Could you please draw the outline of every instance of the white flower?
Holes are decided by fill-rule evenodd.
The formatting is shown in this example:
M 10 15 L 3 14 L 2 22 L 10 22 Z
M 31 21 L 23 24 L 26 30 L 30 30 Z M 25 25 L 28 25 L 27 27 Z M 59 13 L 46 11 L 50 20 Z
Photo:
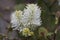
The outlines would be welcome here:
M 14 11 L 11 15 L 11 19 L 12 29 L 13 27 L 15 31 L 16 30 L 20 27 L 22 16 L 22 11 L 20 10 L 18 11 Z
M 40 19 L 41 12 L 40 8 L 36 5 L 38 4 L 27 4 L 26 9 L 25 7 L 24 12 L 23 23 L 26 25 L 31 25 L 29 24 L 40 26 L 41 24 L 41 17 Z

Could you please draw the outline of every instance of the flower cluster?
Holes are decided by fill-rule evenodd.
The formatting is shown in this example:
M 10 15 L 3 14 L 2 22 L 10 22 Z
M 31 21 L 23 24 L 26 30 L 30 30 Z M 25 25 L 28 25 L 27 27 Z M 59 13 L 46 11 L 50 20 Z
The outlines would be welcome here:
M 29 31 L 29 29 L 26 28 L 30 28 L 33 29 L 36 28 L 36 27 L 41 25 L 41 18 L 40 15 L 41 15 L 41 11 L 40 8 L 37 6 L 37 4 L 27 4 L 26 8 L 23 11 L 20 10 L 19 11 L 15 11 L 11 14 L 11 24 L 12 24 L 12 28 L 13 28 L 13 30 L 19 30 L 19 32 L 22 32 L 24 36 L 25 35 L 25 31 L 27 31 L 29 33 L 29 35 L 32 35 L 30 33 L 33 33 Z M 28 30 L 28 31 L 27 30 Z M 28 31 L 29 31 L 29 32 Z
M 30 29 L 28 28 L 23 28 L 22 33 L 22 35 L 26 37 L 34 35 L 34 32 L 30 31 Z
M 24 16 L 23 20 L 25 20 L 24 23 L 28 23 L 26 25 L 28 24 L 29 26 L 30 24 L 40 26 L 41 24 L 41 17 L 40 19 L 41 12 L 40 8 L 36 5 L 38 4 L 27 4 L 26 8 L 24 10 Z
M 15 28 L 12 30 L 19 30 L 20 24 L 21 26 L 22 15 L 22 11 L 21 10 L 17 11 L 16 9 L 16 11 L 12 13 L 11 18 L 12 28 Z

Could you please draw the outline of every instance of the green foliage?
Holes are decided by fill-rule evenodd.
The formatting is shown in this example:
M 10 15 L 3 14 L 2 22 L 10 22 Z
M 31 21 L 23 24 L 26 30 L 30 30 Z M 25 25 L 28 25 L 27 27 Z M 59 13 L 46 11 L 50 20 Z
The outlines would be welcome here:
M 53 4 L 52 7 L 49 1 L 39 0 L 38 1 L 38 5 L 42 6 L 41 7 L 42 12 L 41 16 L 42 20 L 42 26 L 47 27 L 49 29 L 50 27 L 51 30 L 50 31 L 54 30 L 55 22 L 55 16 L 53 14 L 54 10 L 53 12 L 54 9 L 51 8 L 53 8 Z M 55 6 L 56 6 L 56 5 L 55 4 Z
M 39 30 L 40 37 L 41 36 L 45 35 L 43 36 L 46 37 L 48 32 L 48 30 L 46 28 L 42 27 L 40 27 Z
M 60 32 L 59 30 L 56 36 L 56 40 L 60 40 L 60 34 L 59 36 Z
M 54 31 L 56 27 L 55 22 L 55 12 L 60 9 L 58 6 L 57 1 L 58 0 L 56 0 L 53 2 L 48 2 L 51 0 L 45 0 L 47 1 L 42 0 L 38 0 L 38 5 L 42 6 L 41 7 L 42 13 L 41 18 L 42 16 L 42 26 L 47 27 L 50 31 Z M 59 36 L 60 37 L 59 33 L 60 33 L 60 32 L 56 34 L 58 35 L 57 36 L 56 40 L 60 40 Z M 47 34 L 50 35 L 50 34 L 51 33 Z M 53 1 L 54 0 L 52 0 L 52 1 Z M 54 13 L 53 14 L 53 12 L 54 12 Z
M 16 4 L 24 3 L 26 1 L 24 0 L 16 0 Z
M 15 10 L 23 10 L 25 8 L 25 4 L 19 4 L 15 6 Z

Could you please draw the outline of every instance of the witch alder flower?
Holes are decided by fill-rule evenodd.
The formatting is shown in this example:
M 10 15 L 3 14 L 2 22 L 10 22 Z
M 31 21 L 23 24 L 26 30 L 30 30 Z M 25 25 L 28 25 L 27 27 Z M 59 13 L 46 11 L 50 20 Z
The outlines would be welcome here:
M 41 14 L 41 10 L 40 9 L 42 8 L 38 8 L 40 7 L 36 5 L 38 4 L 27 4 L 26 8 L 22 11 L 21 10 L 13 12 L 11 16 L 11 20 L 12 26 L 14 29 L 15 30 L 19 30 L 20 32 L 23 31 L 23 28 L 32 28 L 32 29 L 36 28 L 36 27 L 41 25 L 41 16 L 40 18 Z
M 11 20 L 12 28 L 15 28 L 12 30 L 19 30 L 19 26 L 21 25 L 22 14 L 23 12 L 21 10 L 17 11 L 18 10 L 14 11 L 11 15 Z
M 23 28 L 22 33 L 22 35 L 26 37 L 31 36 L 33 36 L 34 35 L 34 31 L 33 33 L 29 28 Z
M 22 21 L 25 25 L 25 26 L 32 25 L 40 26 L 41 24 L 41 16 L 40 18 L 41 14 L 41 11 L 39 7 L 38 8 L 37 4 L 27 4 L 27 5 L 23 12 L 24 12 L 24 16 L 23 14 L 24 18 L 23 16 Z

